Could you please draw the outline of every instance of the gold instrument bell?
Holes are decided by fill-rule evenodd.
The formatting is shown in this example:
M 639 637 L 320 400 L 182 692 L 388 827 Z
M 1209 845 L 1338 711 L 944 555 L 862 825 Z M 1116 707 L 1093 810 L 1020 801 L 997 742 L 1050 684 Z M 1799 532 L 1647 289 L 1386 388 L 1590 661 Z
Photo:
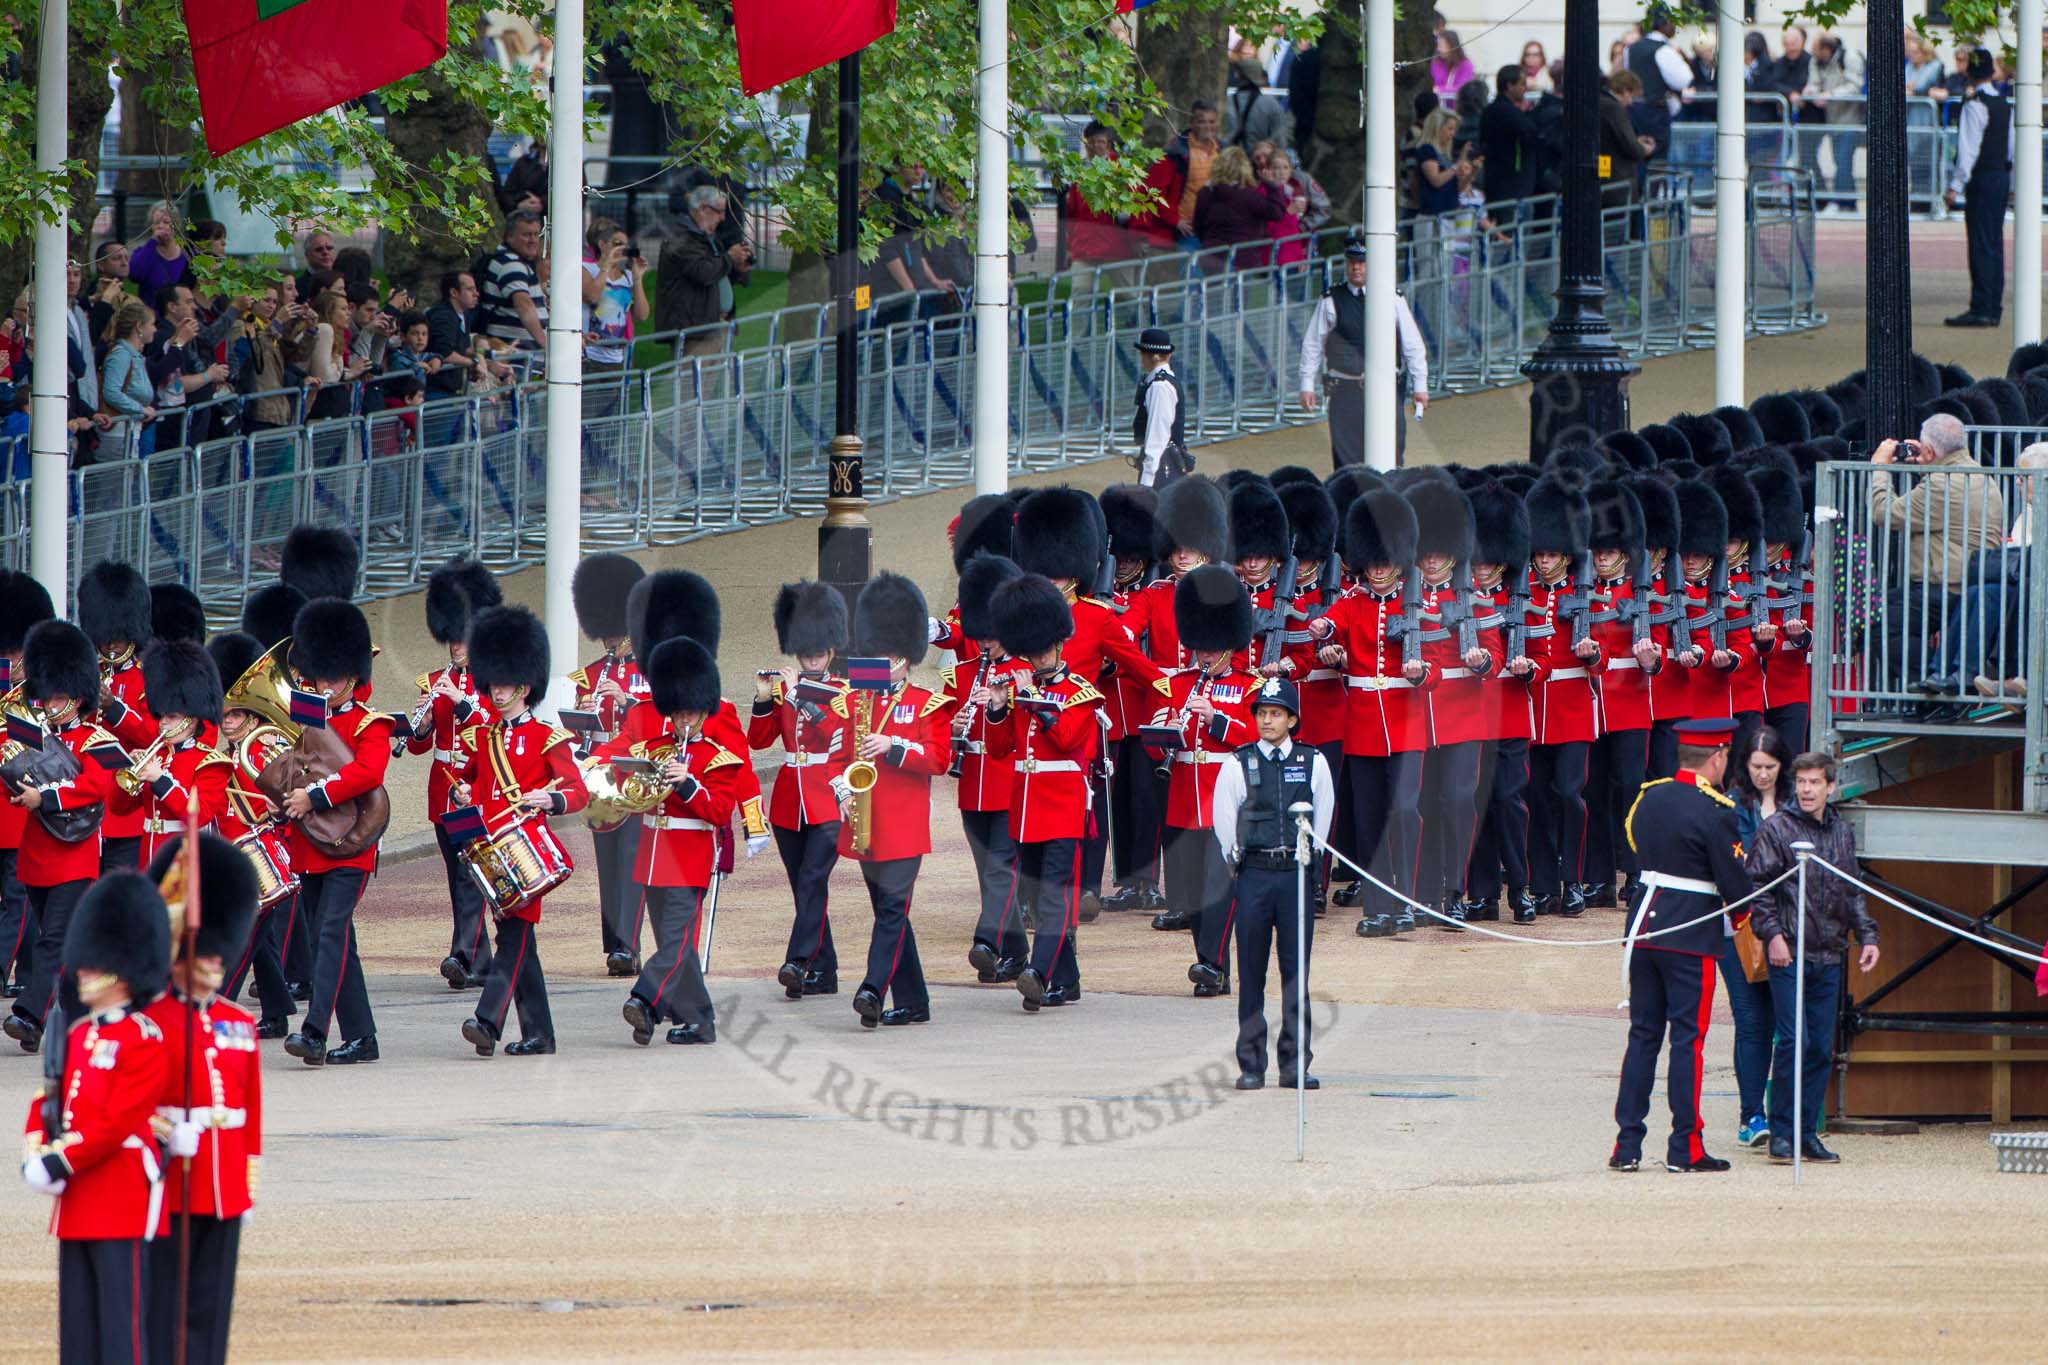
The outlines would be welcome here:
M 879 775 L 875 762 L 858 756 L 871 728 L 871 693 L 856 690 L 849 694 L 848 702 L 853 718 L 852 751 L 856 756 L 843 773 L 843 781 L 852 794 L 850 847 L 856 855 L 866 853 L 870 844 L 873 825 L 872 792 Z

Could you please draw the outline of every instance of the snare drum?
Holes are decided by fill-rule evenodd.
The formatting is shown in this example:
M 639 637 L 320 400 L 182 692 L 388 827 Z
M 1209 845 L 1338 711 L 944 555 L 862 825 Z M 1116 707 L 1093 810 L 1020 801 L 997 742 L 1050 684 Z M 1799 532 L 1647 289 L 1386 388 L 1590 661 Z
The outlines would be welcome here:
M 251 832 L 234 841 L 235 845 L 250 862 L 255 873 L 258 892 L 257 904 L 259 912 L 270 909 L 294 896 L 300 888 L 299 878 L 291 868 L 288 853 L 281 841 Z
M 517 821 L 485 837 L 473 840 L 459 854 L 492 913 L 500 917 L 564 884 L 572 874 L 572 863 L 549 827 L 543 821 Z

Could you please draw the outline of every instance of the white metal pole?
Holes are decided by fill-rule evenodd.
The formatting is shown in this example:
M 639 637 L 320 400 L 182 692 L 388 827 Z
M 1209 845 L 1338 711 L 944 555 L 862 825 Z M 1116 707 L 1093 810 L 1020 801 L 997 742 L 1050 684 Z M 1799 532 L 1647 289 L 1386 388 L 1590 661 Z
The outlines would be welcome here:
M 1747 312 L 1747 166 L 1741 13 L 1731 0 L 1721 0 L 1717 7 L 1716 38 L 1717 44 L 1715 198 L 1716 229 L 1714 392 L 1717 405 L 1745 405 L 1744 347 Z
M 2016 345 L 2043 340 L 2043 130 L 2042 123 L 2043 67 L 2042 36 L 2044 19 L 2042 0 L 2017 0 L 2019 46 L 2015 109 L 2015 211 L 2014 328 Z
M 1310 824 L 1313 808 L 1305 803 L 1297 803 L 1290 808 L 1296 819 L 1299 831 L 1296 856 L 1297 875 L 1296 1023 L 1297 1127 L 1297 1161 L 1305 1161 L 1306 1098 L 1310 1056 L 1306 974 L 1308 918 L 1306 889 L 1308 868 L 1314 852 Z
M 67 439 L 66 292 L 69 186 L 67 177 L 60 183 L 55 216 L 36 225 L 33 244 L 34 326 L 38 355 L 32 378 L 29 570 L 48 592 L 59 616 L 68 616 Z M 43 6 L 35 129 L 37 168 L 43 174 L 61 173 L 65 161 L 68 120 L 68 0 L 46 0 Z
M 1364 362 L 1365 462 L 1376 471 L 1394 468 L 1397 424 L 1401 419 L 1394 382 L 1397 367 L 1394 298 L 1396 287 L 1395 125 L 1394 104 L 1394 0 L 1365 0 L 1365 234 L 1368 247 Z
M 1805 1069 L 1804 1054 L 1806 1035 L 1804 1010 L 1805 992 L 1805 965 L 1804 944 L 1806 928 L 1808 887 L 1808 868 L 1814 845 L 1807 841 L 1797 841 L 1792 846 L 1798 859 L 1797 900 L 1798 919 L 1795 934 L 1795 1018 L 1794 1025 L 1792 1133 L 1794 1181 L 1797 1186 L 1802 1180 L 1805 1129 L 1803 1079 Z
M 550 267 L 548 275 L 546 489 L 544 611 L 553 668 L 550 703 L 557 710 L 568 695 L 566 672 L 574 665 L 580 638 L 569 585 L 580 554 L 582 399 L 582 206 L 584 31 L 584 0 L 555 0 L 549 181 Z
M 1008 489 L 1008 420 L 1010 335 L 1008 249 L 1009 152 L 1008 139 L 1008 0 L 980 0 L 977 93 L 976 253 L 973 308 L 975 323 L 974 473 L 976 494 L 1001 493 Z

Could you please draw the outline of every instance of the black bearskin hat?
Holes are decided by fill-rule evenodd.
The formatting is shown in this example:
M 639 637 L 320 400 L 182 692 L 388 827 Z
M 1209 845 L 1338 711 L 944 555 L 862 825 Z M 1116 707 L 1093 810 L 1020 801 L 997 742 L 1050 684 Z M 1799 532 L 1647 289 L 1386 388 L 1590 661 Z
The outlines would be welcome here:
M 1072 611 L 1064 593 L 1048 579 L 1040 575 L 1019 573 L 1000 582 L 989 595 L 988 610 L 995 636 L 1007 653 L 1027 659 L 1064 643 L 1073 633 Z
M 1673 490 L 1679 510 L 1679 555 L 1703 557 L 1717 561 L 1724 557 L 1729 536 L 1727 511 L 1719 495 L 1704 479 L 1681 481 Z
M 2030 422 L 2043 423 L 2048 421 L 2048 374 L 2030 373 L 2022 382 L 2022 391 L 2026 399 Z
M 502 603 L 503 596 L 495 575 L 480 562 L 470 559 L 456 559 L 432 571 L 429 576 L 425 594 L 425 612 L 430 634 L 435 641 L 445 645 L 465 639 L 475 616 Z
M 1270 481 L 1267 476 L 1252 469 L 1241 467 L 1234 467 L 1224 471 L 1215 479 L 1227 495 L 1247 484 L 1257 484 L 1270 487 Z
M 2032 371 L 2048 365 L 2048 344 L 2033 342 L 2023 344 L 2015 348 L 2010 357 L 2005 375 L 2008 380 L 2019 383 Z
M 1740 452 L 1765 443 L 1765 434 L 1757 420 L 1747 408 L 1736 403 L 1715 408 L 1711 415 L 1720 421 L 1729 433 L 1735 452 Z
M 1098 496 L 1107 529 L 1110 554 L 1116 558 L 1134 558 L 1150 561 L 1154 552 L 1158 496 L 1156 490 L 1140 485 L 1116 485 L 1105 490 Z
M 546 628 L 532 612 L 521 606 L 494 606 L 478 612 L 471 623 L 468 635 L 468 668 L 477 688 L 486 694 L 493 685 L 526 686 L 529 704 L 545 696 L 551 675 L 551 657 Z
M 1597 481 L 1589 486 L 1585 494 L 1589 515 L 1588 547 L 1593 550 L 1617 549 L 1633 557 L 1646 549 L 1644 515 L 1640 502 L 1625 481 L 1617 479 Z
M 1605 477 L 1608 469 L 1609 459 L 1604 453 L 1591 447 L 1575 445 L 1557 448 L 1551 452 L 1542 467 L 1544 476 L 1555 478 L 1568 474 L 1577 474 L 1589 481 Z
M 1684 434 L 1691 448 L 1692 458 L 1704 468 L 1724 463 L 1734 454 L 1735 444 L 1728 428 L 1716 415 L 1680 414 L 1672 418 L 1670 425 Z
M 282 547 L 279 580 L 296 588 L 310 600 L 325 597 L 348 599 L 354 597 L 360 557 L 356 541 L 344 530 L 301 523 L 288 533 Z
M 241 618 L 242 630 L 256 639 L 267 649 L 290 636 L 298 612 L 307 602 L 305 595 L 290 585 L 280 582 L 266 585 L 252 592 L 244 607 Z
M 1785 444 L 1811 439 L 1812 431 L 1806 409 L 1796 395 L 1787 392 L 1762 395 L 1751 403 L 1749 411 L 1764 439 L 1756 444 L 1774 443 Z
M 36 625 L 55 618 L 54 606 L 46 589 L 29 574 L 12 571 L 0 571 L 0 653 L 11 654 L 21 651 L 28 633 Z
M 95 713 L 101 688 L 97 650 L 84 632 L 67 621 L 51 619 L 31 627 L 23 641 L 25 696 L 39 703 L 59 695 L 79 702 L 81 715 Z
M 135 870 L 118 870 L 101 877 L 90 886 L 74 909 L 64 940 L 63 959 L 68 974 L 89 971 L 111 973 L 125 983 L 138 1010 L 162 994 L 167 985 L 172 956 L 168 910 L 155 882 Z
M 259 893 L 255 872 L 248 856 L 226 839 L 207 830 L 199 834 L 200 913 L 193 951 L 195 957 L 237 960 L 246 946 L 253 927 Z M 146 871 L 150 882 L 159 885 L 173 863 L 184 854 L 184 836 L 178 833 L 159 846 Z
M 686 570 L 664 570 L 650 574 L 638 581 L 628 593 L 626 618 L 634 656 L 643 663 L 663 640 L 687 635 L 716 657 L 721 637 L 721 606 L 716 592 L 702 576 Z
M 1103 553 L 1100 512 L 1091 495 L 1066 486 L 1036 490 L 1017 505 L 1011 555 L 1027 573 L 1037 573 L 1049 578 L 1075 580 L 1086 592 L 1097 573 Z
M 1788 447 L 1776 444 L 1767 444 L 1742 455 L 1733 463 L 1748 472 L 1761 468 L 1771 468 L 1778 469 L 1796 478 L 1799 468 L 1797 460 Z
M 687 636 L 672 636 L 656 644 L 651 654 L 642 658 L 642 666 L 650 688 L 650 701 L 660 716 L 669 717 L 685 712 L 716 713 L 721 706 L 721 685 L 716 660 L 704 645 Z
M 1992 399 L 1999 412 L 1999 426 L 2027 426 L 2030 418 L 2023 392 L 2018 384 L 2008 379 L 1995 377 L 1980 381 L 1977 388 Z
M 1292 550 L 1300 565 L 1320 564 L 1327 560 L 1335 547 L 1338 519 L 1334 503 L 1319 481 L 1309 480 L 1281 485 L 1278 493 L 1292 536 Z
M 833 585 L 813 580 L 804 580 L 780 587 L 772 607 L 772 617 L 779 649 L 784 654 L 802 656 L 840 653 L 849 641 L 849 616 L 844 595 Z
M 1763 544 L 1784 544 L 1796 549 L 1802 542 L 1805 532 L 1805 508 L 1800 492 L 1798 474 L 1775 467 L 1761 467 L 1750 470 L 1748 477 L 1760 503 L 1763 527 L 1763 540 L 1757 547 L 1760 554 Z
M 1416 552 L 1418 557 L 1433 554 L 1444 554 L 1459 562 L 1469 561 L 1473 549 L 1474 535 L 1472 511 L 1464 491 L 1448 480 L 1429 480 L 1416 483 L 1405 490 L 1405 495 L 1415 515 L 1417 528 Z
M 1865 387 L 1861 382 L 1845 380 L 1828 386 L 1824 391 L 1824 395 L 1836 404 L 1840 414 L 1840 422 L 1830 434 L 1840 434 L 1841 428 L 1851 422 L 1864 419 L 1867 414 L 1867 397 Z
M 1590 510 L 1583 493 L 1553 479 L 1547 478 L 1538 482 L 1526 497 L 1531 527 L 1531 555 L 1549 552 L 1577 556 L 1589 548 Z
M 1357 574 L 1374 565 L 1412 566 L 1416 558 L 1419 533 L 1413 509 L 1406 498 L 1391 488 L 1380 486 L 1368 489 L 1354 500 L 1345 514 L 1343 557 L 1346 565 Z
M 1314 471 L 1304 466 L 1289 464 L 1275 468 L 1267 477 L 1276 490 L 1288 484 L 1302 482 L 1321 484 L 1322 480 Z
M 647 573 L 638 562 L 623 554 L 606 552 L 587 556 L 579 562 L 572 574 L 571 595 L 580 630 L 586 638 L 596 641 L 625 638 L 629 634 L 627 604 L 632 589 Z
M 1721 499 L 1727 514 L 1730 540 L 1747 542 L 1753 553 L 1761 554 L 1764 541 L 1763 509 L 1756 492 L 1742 471 L 1728 467 L 1707 470 L 1705 479 Z
M 1197 475 L 1176 480 L 1160 493 L 1154 542 L 1155 558 L 1164 561 L 1178 548 L 1195 549 L 1211 562 L 1226 561 L 1229 551 L 1229 529 L 1225 499 L 1221 489 L 1207 478 Z
M 1999 411 L 1996 403 L 1989 395 L 1972 386 L 1950 391 L 1943 395 L 1944 399 L 1961 403 L 1969 415 L 1964 419 L 1970 424 L 1982 426 L 1995 426 L 1999 424 Z
M 969 561 L 960 573 L 958 604 L 960 627 L 966 638 L 979 641 L 998 638 L 997 624 L 992 608 L 994 594 L 1002 585 L 1020 576 L 1022 572 L 1013 560 L 1001 555 L 982 554 Z
M 1230 558 L 1232 562 L 1248 557 L 1262 556 L 1283 561 L 1291 549 L 1291 535 L 1284 508 L 1276 492 L 1263 478 L 1239 482 L 1228 494 L 1228 516 L 1230 536 Z
M 1674 551 L 1679 541 L 1680 519 L 1678 502 L 1671 485 L 1656 477 L 1636 476 L 1624 481 L 1627 488 L 1635 496 L 1643 518 L 1645 549 Z
M 1909 358 L 1910 395 L 1915 404 L 1931 402 L 1944 392 L 1944 382 L 1942 373 L 1931 360 L 1914 352 Z
M 951 551 L 956 574 L 978 553 L 1009 555 L 1011 551 L 1018 500 L 1007 494 L 984 494 L 971 499 L 962 507 L 953 530 Z
M 1173 605 L 1175 622 L 1181 643 L 1191 650 L 1233 652 L 1248 646 L 1254 630 L 1254 612 L 1248 592 L 1237 576 L 1222 565 L 1204 565 L 1184 575 L 1175 585 Z
M 1339 468 L 1323 481 L 1323 486 L 1330 496 L 1341 519 L 1355 500 L 1370 488 L 1384 486 L 1385 481 L 1378 473 L 1363 466 L 1350 465 Z
M 307 681 L 331 681 L 348 678 L 366 682 L 371 676 L 373 644 L 367 621 L 360 609 L 350 602 L 332 597 L 312 600 L 301 608 L 293 624 L 288 664 Z
M 883 572 L 863 586 L 854 606 L 852 631 L 854 652 L 863 657 L 900 657 L 915 665 L 923 660 L 929 648 L 929 620 L 925 598 L 915 583 L 901 575 Z
M 1691 443 L 1685 433 L 1675 426 L 1664 423 L 1653 423 L 1640 428 L 1637 433 L 1647 442 L 1655 454 L 1657 464 L 1679 460 L 1689 460 L 1693 458 Z
M 203 646 L 188 640 L 159 640 L 152 641 L 141 653 L 140 664 L 149 709 L 154 716 L 181 715 L 214 724 L 220 722 L 224 684 L 214 660 Z
M 1936 365 L 1943 391 L 1947 392 L 1970 387 L 1977 381 L 1970 371 L 1958 364 L 1951 362 L 1941 362 Z
M 1474 518 L 1475 544 L 1472 560 L 1476 564 L 1501 564 L 1511 581 L 1526 569 L 1530 555 L 1530 531 L 1527 511 L 1522 497 L 1500 483 L 1489 483 L 1472 489 L 1468 495 Z
M 183 640 L 203 645 L 207 632 L 206 620 L 202 603 L 196 594 L 181 584 L 165 583 L 150 586 L 152 638 L 163 640 Z
M 102 649 L 122 640 L 139 648 L 151 639 L 152 601 L 147 583 L 133 567 L 112 561 L 100 561 L 85 571 L 77 589 L 77 622 L 96 647 Z
M 1810 388 L 1793 391 L 1792 397 L 1801 404 L 1808 419 L 1810 437 L 1836 434 L 1845 419 L 1843 412 L 1836 400 L 1827 393 Z
M 1643 436 L 1633 431 L 1621 430 L 1608 434 L 1600 439 L 1598 446 L 1613 462 L 1632 472 L 1643 472 L 1655 467 L 1659 458 L 1656 448 Z
M 205 646 L 216 667 L 217 674 L 224 684 L 223 691 L 231 687 L 259 661 L 266 651 L 265 647 L 253 636 L 241 631 L 230 631 L 214 636 Z

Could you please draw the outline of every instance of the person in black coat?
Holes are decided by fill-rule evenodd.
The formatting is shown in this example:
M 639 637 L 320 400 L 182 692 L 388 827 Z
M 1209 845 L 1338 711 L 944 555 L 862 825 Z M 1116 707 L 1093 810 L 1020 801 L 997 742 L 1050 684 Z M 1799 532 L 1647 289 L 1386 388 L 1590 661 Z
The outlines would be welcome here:
M 1522 106 L 1527 81 L 1518 64 L 1502 67 L 1497 76 L 1496 97 L 1485 109 L 1479 121 L 1479 143 L 1484 156 L 1484 194 L 1489 205 L 1528 198 L 1535 193 L 1541 151 L 1540 138 L 1534 123 Z

